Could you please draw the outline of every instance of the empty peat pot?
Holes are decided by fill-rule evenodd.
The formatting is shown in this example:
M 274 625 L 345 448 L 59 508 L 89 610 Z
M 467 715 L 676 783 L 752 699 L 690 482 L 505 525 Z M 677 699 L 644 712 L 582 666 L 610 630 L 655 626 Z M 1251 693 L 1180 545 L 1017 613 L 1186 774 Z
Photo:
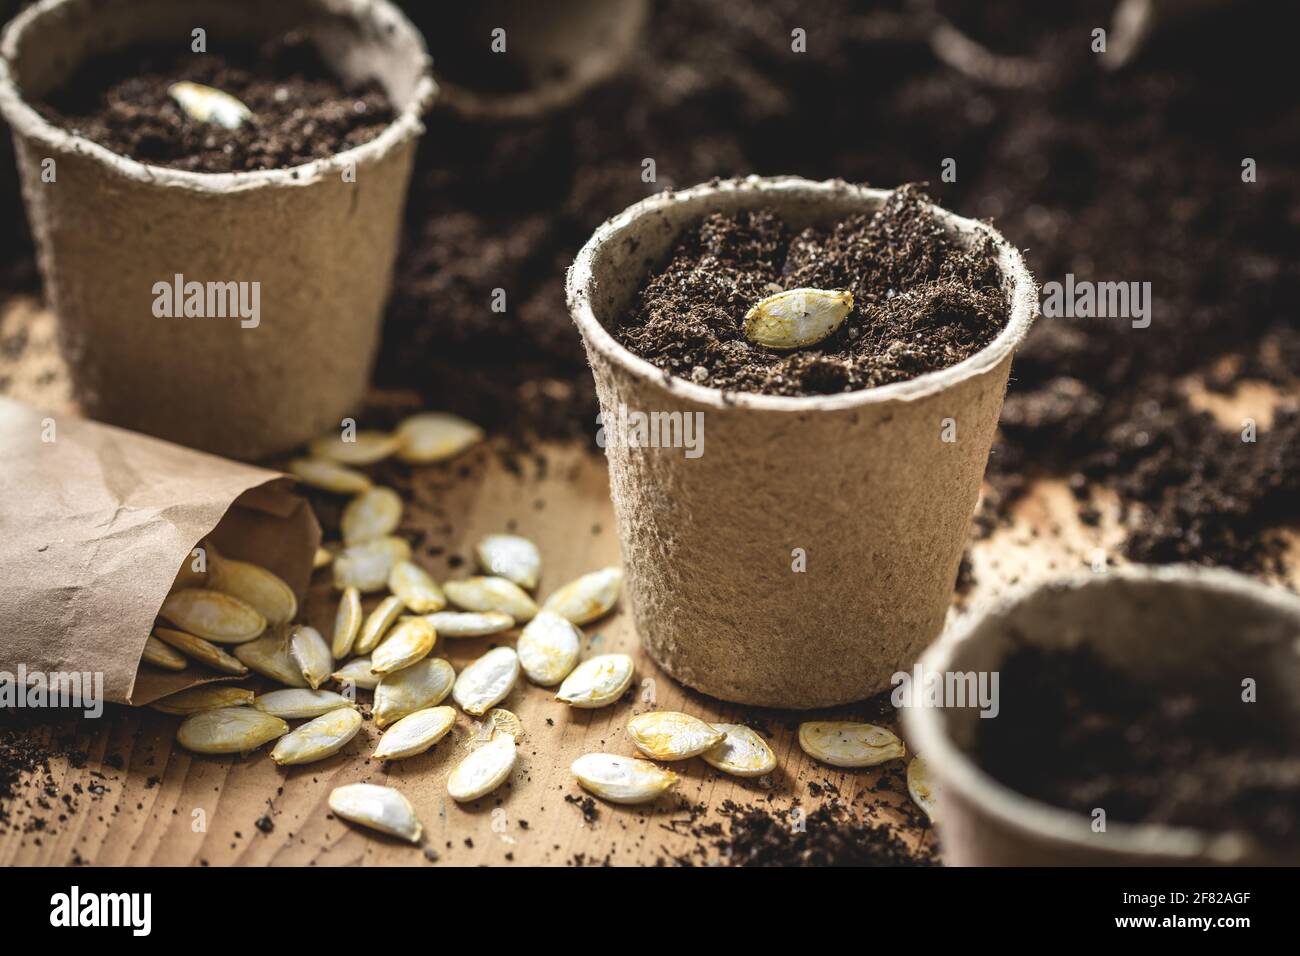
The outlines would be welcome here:
M 939 220 L 959 239 L 990 235 L 1008 295 L 1009 323 L 989 345 L 958 365 L 887 386 L 826 396 L 793 397 L 727 392 L 671 377 L 620 345 L 608 331 L 628 310 L 638 289 L 683 233 L 711 213 L 771 208 L 796 231 L 875 211 L 889 193 L 838 182 L 749 177 L 651 197 L 602 224 L 579 254 L 568 274 L 568 306 L 584 340 L 605 422 L 628 412 L 702 414 L 703 454 L 688 458 L 681 449 L 641 448 L 607 442 L 611 487 L 632 608 L 643 645 L 664 669 L 688 686 L 724 700 L 774 707 L 815 708 L 862 699 L 884 689 L 941 630 L 1000 411 L 1013 352 L 1036 315 L 1036 290 L 1018 252 L 988 226 L 936 209 Z M 942 442 L 943 421 L 959 422 L 959 441 Z M 804 548 L 808 570 L 794 574 L 792 552 Z
M 1066 652 L 1086 645 L 1106 666 L 1141 687 L 1157 687 L 1168 693 L 1211 694 L 1216 704 L 1263 707 L 1267 696 L 1300 733 L 1300 599 L 1290 593 L 1226 571 L 1176 566 L 1156 568 L 1130 567 L 1100 575 L 1079 576 L 1025 590 L 955 624 L 920 660 L 923 674 L 997 673 L 1014 649 L 1023 645 Z M 937 818 L 946 863 L 960 865 L 1198 865 L 1299 863 L 1300 847 L 1263 846 L 1248 834 L 1117 820 L 1111 811 L 1103 832 L 1095 828 L 1093 815 L 1052 806 L 1011 789 L 977 765 L 975 744 L 981 721 L 1005 720 L 1017 690 L 1003 674 L 998 716 L 982 718 L 974 707 L 906 707 L 902 715 L 910 744 L 926 761 L 938 789 Z M 1242 678 L 1258 679 L 1258 703 L 1241 703 Z M 1114 686 L 1098 690 L 1098 706 L 1110 708 Z M 1034 773 L 1035 753 L 1025 753 L 1025 773 Z M 1188 795 L 1194 802 L 1214 784 Z M 1250 772 L 1276 773 L 1253 765 Z
M 76 398 L 90 417 L 217 453 L 248 459 L 274 455 L 339 425 L 341 417 L 355 413 L 368 382 L 393 263 L 415 146 L 435 90 L 421 36 L 399 11 L 384 0 L 65 0 L 46 0 L 19 15 L 0 41 L 0 109 L 12 127 L 22 185 L 49 302 L 59 318 L 61 347 L 70 366 Z M 30 104 L 62 86 L 80 65 L 98 55 L 139 46 L 189 50 L 194 28 L 205 28 L 209 51 L 229 42 L 254 44 L 294 29 L 315 44 L 328 64 L 345 80 L 376 80 L 393 103 L 394 121 L 369 143 L 290 169 L 213 174 L 145 165 L 47 122 Z M 260 318 L 253 328 L 238 318 L 159 318 L 153 311 L 156 283 L 189 282 L 258 284 Z M 53 160 L 54 182 L 45 182 L 46 160 Z

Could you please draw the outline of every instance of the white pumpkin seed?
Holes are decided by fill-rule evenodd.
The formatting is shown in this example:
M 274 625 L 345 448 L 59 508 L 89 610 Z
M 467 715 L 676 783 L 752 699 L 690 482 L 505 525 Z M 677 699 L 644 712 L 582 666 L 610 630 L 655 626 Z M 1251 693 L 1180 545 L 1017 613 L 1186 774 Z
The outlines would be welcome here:
M 682 760 L 701 754 L 725 740 L 725 734 L 696 717 L 681 712 L 665 711 L 655 711 L 634 716 L 627 724 L 627 731 L 633 743 L 641 752 L 654 759 L 668 761 Z
M 394 489 L 380 486 L 371 488 L 352 499 L 344 509 L 340 521 L 340 527 L 345 545 L 353 545 L 389 536 L 400 524 L 403 508 L 402 500 Z
M 336 557 L 333 563 L 334 586 L 341 591 L 350 586 L 356 587 L 363 593 L 370 593 L 384 589 L 393 566 L 400 562 L 409 560 L 411 555 L 410 545 L 401 538 L 390 536 L 361 543 L 344 548 Z
M 486 574 L 503 578 L 527 590 L 536 588 L 540 575 L 541 559 L 538 548 L 532 541 L 517 535 L 495 534 L 484 537 L 476 546 L 476 555 L 480 567 Z
M 552 594 L 543 605 L 543 609 L 556 613 L 577 625 L 583 625 L 594 621 L 608 613 L 617 602 L 623 581 L 623 573 L 620 568 L 609 567 L 604 569 L 586 574 L 564 586 Z
M 408 800 L 401 794 L 392 788 L 366 783 L 356 783 L 335 788 L 330 794 L 329 805 L 331 811 L 342 819 L 415 843 L 419 842 L 422 832 L 422 826 Z
M 147 637 L 142 656 L 144 662 L 158 668 L 171 671 L 183 670 L 186 666 L 186 659 L 153 635 Z
M 316 628 L 300 624 L 293 630 L 289 645 L 290 656 L 295 664 L 300 668 L 303 677 L 312 689 L 318 688 L 329 676 L 333 668 L 333 659 L 330 647 Z
M 331 650 L 334 660 L 342 660 L 352 653 L 354 644 L 362 625 L 363 615 L 359 589 L 348 586 L 342 593 L 336 614 Z
M 850 292 L 809 288 L 799 288 L 779 292 L 760 301 L 746 313 L 743 324 L 744 334 L 750 342 L 775 350 L 788 350 L 809 346 L 823 340 L 838 330 L 853 307 L 853 297 Z
M 358 431 L 351 437 L 355 440 L 345 441 L 341 433 L 332 433 L 315 440 L 309 445 L 311 456 L 344 465 L 363 466 L 374 464 L 392 455 L 403 444 L 396 436 L 376 431 Z
M 284 719 L 308 719 L 318 717 L 335 709 L 355 707 L 354 702 L 334 691 L 305 689 L 281 689 L 262 694 L 253 699 L 252 705 L 259 710 Z
M 169 695 L 154 702 L 150 705 L 153 709 L 169 714 L 187 716 L 204 711 L 222 708 L 232 708 L 251 704 L 254 700 L 253 690 L 223 684 L 210 684 L 191 688 Z
M 604 800 L 619 804 L 639 804 L 654 800 L 674 786 L 678 779 L 677 775 L 646 760 L 604 753 L 590 753 L 577 758 L 570 768 L 583 788 Z
M 158 615 L 180 630 L 210 641 L 226 644 L 243 643 L 257 638 L 266 630 L 267 622 L 263 615 L 240 599 L 215 590 L 192 588 L 170 593 L 163 603 Z
M 368 690 L 374 690 L 380 682 L 380 677 L 371 670 L 369 657 L 354 658 L 332 673 L 331 678 L 341 684 L 350 684 L 356 688 Z
M 439 611 L 446 607 L 447 599 L 432 577 L 419 566 L 409 561 L 402 561 L 394 565 L 390 573 L 387 583 L 389 590 L 399 597 L 408 609 L 417 614 L 426 614 Z
M 289 654 L 289 642 L 292 635 L 291 627 L 283 626 L 269 630 L 262 638 L 237 646 L 233 655 L 253 671 L 289 687 L 306 687 L 307 683 L 299 667 Z
M 402 614 L 405 608 L 403 600 L 399 597 L 390 595 L 382 600 L 371 612 L 362 627 L 353 647 L 354 653 L 364 655 L 369 654 L 375 649 L 391 627 Z
M 294 619 L 299 604 L 291 587 L 278 576 L 269 570 L 253 563 L 228 559 L 214 554 L 209 564 L 208 587 L 240 599 L 263 616 L 269 624 L 284 624 Z
M 456 677 L 454 670 L 449 662 L 440 658 L 426 658 L 413 665 L 383 677 L 375 689 L 372 711 L 378 727 L 382 729 L 409 714 L 441 704 L 452 690 Z
M 497 612 L 509 614 L 516 623 L 530 620 L 537 612 L 537 606 L 530 596 L 516 584 L 501 577 L 478 576 L 456 581 L 446 581 L 442 589 L 451 603 L 467 611 L 476 612 Z
M 495 737 L 465 757 L 449 776 L 447 783 L 448 794 L 458 802 L 469 802 L 487 795 L 506 781 L 514 767 L 517 751 L 515 738 L 507 733 Z
M 809 756 L 828 765 L 845 768 L 871 767 L 904 756 L 906 750 L 901 740 L 887 729 L 868 723 L 831 721 L 833 722 L 805 722 L 800 725 L 798 734 L 800 746 Z
M 312 571 L 319 570 L 329 565 L 334 560 L 334 553 L 325 547 L 318 546 L 313 556 Z
M 396 434 L 402 444 L 397 452 L 399 460 L 413 464 L 423 464 L 443 461 L 454 457 L 483 439 L 484 433 L 478 426 L 466 420 L 447 413 L 429 412 L 415 415 L 406 419 L 397 427 Z
M 937 797 L 940 789 L 938 783 L 934 779 L 928 765 L 921 756 L 917 755 L 909 763 L 907 769 L 907 785 L 909 794 L 930 820 L 937 822 Z
M 189 81 L 173 83 L 168 88 L 169 95 L 189 118 L 197 122 L 211 124 L 230 130 L 238 129 L 253 115 L 247 106 L 234 96 L 219 89 Z
M 381 760 L 397 760 L 421 754 L 440 741 L 454 726 L 456 719 L 456 710 L 449 706 L 421 709 L 396 721 L 382 736 L 372 757 Z
M 193 752 L 211 754 L 248 753 L 289 732 L 289 726 L 285 721 L 247 706 L 239 706 L 205 710 L 187 717 L 178 728 L 176 739 L 180 745 Z
M 702 759 L 711 766 L 730 775 L 742 777 L 759 777 L 773 772 L 777 766 L 776 756 L 765 740 L 755 731 L 744 725 L 715 722 L 714 727 L 725 734 L 725 740 L 701 754 Z
M 556 694 L 556 699 L 577 708 L 594 709 L 614 703 L 620 699 L 630 685 L 634 675 L 634 665 L 631 657 L 625 654 L 606 654 L 593 657 L 579 664 L 562 682 Z
M 372 487 L 371 480 L 364 474 L 333 461 L 317 458 L 299 458 L 289 462 L 287 470 L 307 485 L 329 492 L 344 495 L 353 495 L 363 493 Z
M 558 684 L 574 669 L 580 657 L 582 634 L 578 628 L 566 619 L 550 611 L 541 611 L 523 629 L 516 643 L 516 648 L 522 669 L 530 681 L 541 686 L 552 686 Z
M 519 671 L 519 662 L 515 649 L 508 647 L 498 647 L 491 650 L 467 666 L 456 679 L 453 691 L 453 698 L 465 712 L 478 717 L 508 696 L 516 681 Z
M 486 612 L 482 613 L 468 612 L 441 611 L 425 615 L 441 637 L 450 638 L 463 638 L 493 635 L 509 630 L 515 626 L 514 619 L 508 614 L 497 612 Z
M 397 623 L 371 655 L 371 670 L 382 676 L 406 668 L 429 655 L 436 643 L 436 630 L 424 617 L 405 617 Z
M 318 761 L 338 753 L 359 731 L 364 720 L 361 715 L 354 707 L 333 710 L 311 720 L 279 739 L 270 756 L 273 761 L 280 765 L 294 765 Z
M 213 643 L 183 632 L 163 627 L 155 627 L 154 634 L 158 639 L 188 657 L 223 673 L 239 676 L 248 675 L 248 667 Z
M 493 708 L 485 714 L 482 723 L 482 734 L 485 739 L 491 739 L 499 734 L 507 734 L 519 741 L 525 736 L 524 728 L 521 719 L 513 712 L 504 708 Z

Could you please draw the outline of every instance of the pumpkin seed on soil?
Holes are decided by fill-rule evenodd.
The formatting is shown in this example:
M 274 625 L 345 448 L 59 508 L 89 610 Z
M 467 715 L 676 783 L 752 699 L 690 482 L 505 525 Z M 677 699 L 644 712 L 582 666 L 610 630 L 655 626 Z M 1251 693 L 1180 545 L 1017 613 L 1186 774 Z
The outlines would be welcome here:
M 515 623 L 513 617 L 501 612 L 472 612 L 440 611 L 425 616 L 433 625 L 440 636 L 448 638 L 463 638 L 487 636 L 504 632 L 513 628 Z
M 357 783 L 337 787 L 331 792 L 328 803 L 331 811 L 342 819 L 415 843 L 419 842 L 423 829 L 409 801 L 399 792 L 393 788 L 365 783 Z
M 440 658 L 427 658 L 382 678 L 374 691 L 373 712 L 378 727 L 382 729 L 410 713 L 439 705 L 452 691 L 457 678 L 450 662 Z
M 283 720 L 247 706 L 239 706 L 204 710 L 187 717 L 178 728 L 176 738 L 180 745 L 193 752 L 207 754 L 225 754 L 248 753 L 289 732 L 289 725 Z
M 399 719 L 385 731 L 372 755 L 373 760 L 398 760 L 424 753 L 447 735 L 455 724 L 457 711 L 448 705 L 418 710 Z
M 484 537 L 477 545 L 475 551 L 478 564 L 485 574 L 504 578 L 527 590 L 535 589 L 539 580 L 541 565 L 540 553 L 534 542 L 517 535 L 495 534 Z
M 452 693 L 455 701 L 468 714 L 480 716 L 509 695 L 517 680 L 519 672 L 518 658 L 514 648 L 499 647 L 491 650 L 465 667 L 457 677 Z
M 271 752 L 271 759 L 279 765 L 294 765 L 319 761 L 337 753 L 357 734 L 363 723 L 362 715 L 354 708 L 338 708 L 330 711 L 309 721 L 279 739 Z
M 371 655 L 371 670 L 382 677 L 410 666 L 427 656 L 432 650 L 436 642 L 436 630 L 426 619 L 421 617 L 407 617 L 398 621 Z
M 560 588 L 549 596 L 543 604 L 543 609 L 557 614 L 577 625 L 588 624 L 602 617 L 610 611 L 617 602 L 623 581 L 623 572 L 620 568 L 610 567 L 586 574 Z
M 517 754 L 515 738 L 507 733 L 493 738 L 466 756 L 454 769 L 448 777 L 447 786 L 448 794 L 458 802 L 469 802 L 487 795 L 505 783 L 514 767 Z
M 562 682 L 556 694 L 556 699 L 576 708 L 585 709 L 600 708 L 617 702 L 631 684 L 634 673 L 634 665 L 631 657 L 625 654 L 607 654 L 596 656 L 580 663 Z
M 515 583 L 500 577 L 478 576 L 460 580 L 444 582 L 443 590 L 450 602 L 465 611 L 484 613 L 491 612 L 509 614 L 516 623 L 523 623 L 534 617 L 538 609 L 532 598 Z

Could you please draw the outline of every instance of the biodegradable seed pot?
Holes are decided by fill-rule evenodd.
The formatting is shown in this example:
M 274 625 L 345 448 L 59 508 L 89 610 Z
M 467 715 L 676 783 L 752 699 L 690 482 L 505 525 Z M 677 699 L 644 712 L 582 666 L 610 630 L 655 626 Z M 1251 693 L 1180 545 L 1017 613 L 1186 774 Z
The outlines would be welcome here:
M 1185 566 L 1146 568 L 1138 566 L 1098 575 L 1086 574 L 1025 589 L 956 624 L 924 654 L 918 667 L 926 674 L 996 673 L 1024 646 L 1050 653 L 1075 653 L 1085 648 L 1125 681 L 1177 695 L 1195 694 L 1219 708 L 1271 707 L 1257 719 L 1256 730 L 1300 739 L 1300 643 L 1300 598 L 1232 572 Z M 975 749 L 983 721 L 1005 720 L 1011 696 L 1023 690 L 1009 684 L 1003 669 L 999 716 L 981 719 L 978 707 L 905 707 L 904 724 L 913 752 L 922 755 L 938 788 L 937 820 L 946 863 L 957 865 L 1152 865 L 1297 864 L 1300 846 L 1232 830 L 1126 821 L 1117 799 L 1089 796 L 1111 807 L 1103 829 L 1097 829 L 1095 813 L 1054 806 L 1008 787 L 979 765 Z M 1229 735 L 1230 759 L 1238 739 L 1250 786 L 1297 787 L 1294 752 L 1286 755 L 1290 770 L 1251 756 L 1249 735 Z M 1226 777 L 1194 752 L 1179 758 L 1211 780 L 1177 796 L 1194 810 L 1219 799 Z M 1170 713 L 1204 733 L 1224 725 L 1190 709 L 1183 696 Z M 1100 690 L 1096 703 L 1103 711 L 1115 708 L 1119 678 Z M 1251 825 L 1268 813 L 1255 801 L 1237 813 Z M 1243 677 L 1257 679 L 1257 701 L 1242 703 Z M 1138 728 L 1121 724 L 1129 748 L 1147 743 Z M 1042 758 L 1026 752 L 1024 771 L 1042 776 Z M 1117 746 L 1112 773 L 1119 773 L 1123 756 Z M 1152 782 L 1138 782 L 1138 792 L 1150 795 Z M 1095 716 L 1073 738 L 1098 724 Z M 1064 764 L 1075 759 L 1067 749 L 1061 753 Z
M 940 221 L 956 238 L 991 237 L 1009 304 L 1009 321 L 992 342 L 958 365 L 885 386 L 824 396 L 792 397 L 722 391 L 669 376 L 620 345 L 608 330 L 628 308 L 643 281 L 684 231 L 710 213 L 772 208 L 795 230 L 877 210 L 889 193 L 843 183 L 750 177 L 657 196 L 636 204 L 600 227 L 569 269 L 567 292 L 570 311 L 582 334 L 607 426 L 635 413 L 676 413 L 703 426 L 694 449 L 631 447 L 624 441 L 605 442 L 631 607 L 643 644 L 661 666 L 684 684 L 727 701 L 787 708 L 815 708 L 855 701 L 883 690 L 941 630 L 1005 391 L 1012 355 L 1037 311 L 1035 286 L 1016 250 L 988 226 L 935 209 Z M 958 441 L 942 441 L 945 418 L 957 421 Z M 807 570 L 794 570 L 801 552 Z
M 218 453 L 248 459 L 278 454 L 333 428 L 356 411 L 368 382 L 399 235 L 402 210 L 422 118 L 436 92 L 421 36 L 386 0 L 286 0 L 271 5 L 241 0 L 47 0 L 23 12 L 6 30 L 0 49 L 0 108 L 13 129 L 22 186 L 49 302 L 59 318 L 61 343 L 83 411 L 92 417 Z M 295 29 L 317 47 L 330 67 L 347 81 L 376 80 L 392 103 L 395 118 L 375 139 L 325 158 L 288 169 L 206 174 L 143 164 L 49 123 L 31 105 L 64 84 L 80 65 L 102 54 L 139 46 L 190 51 L 194 29 L 203 28 L 209 53 L 226 44 L 253 44 Z M 197 288 L 239 289 L 244 313 L 170 317 L 157 309 L 159 287 Z

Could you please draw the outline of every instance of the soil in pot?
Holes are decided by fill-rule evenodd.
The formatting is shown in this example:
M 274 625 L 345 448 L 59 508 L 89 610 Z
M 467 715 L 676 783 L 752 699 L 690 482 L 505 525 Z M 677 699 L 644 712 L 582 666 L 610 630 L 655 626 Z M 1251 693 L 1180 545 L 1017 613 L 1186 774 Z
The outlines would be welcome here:
M 875 214 L 853 216 L 826 228 L 793 229 L 771 210 L 711 215 L 680 239 L 664 267 L 647 281 L 615 335 L 624 346 L 669 373 L 715 388 L 791 396 L 829 394 L 880 386 L 958 364 L 990 343 L 1007 322 L 1008 308 L 991 242 L 984 238 L 966 250 L 947 235 L 930 210 L 925 196 L 911 186 L 896 190 Z M 779 292 L 801 288 L 851 291 L 853 307 L 835 332 L 814 345 L 792 351 L 777 351 L 749 341 L 744 328 L 745 315 L 758 303 Z
M 1096 808 L 1105 809 L 1108 822 L 1165 824 L 1218 832 L 1231 830 L 1251 833 L 1265 846 L 1300 846 L 1300 722 L 1281 700 L 1282 687 L 1260 687 L 1257 702 L 1243 703 L 1240 674 L 1214 673 L 1194 685 L 1147 684 L 1115 668 L 1086 646 L 1068 650 L 1047 650 L 1026 645 L 1014 650 L 1000 667 L 1001 711 L 997 718 L 978 721 L 973 758 L 989 774 L 1016 791 L 1046 803 L 1088 815 Z M 1264 673 L 1243 663 L 1241 674 Z
M 136 48 L 93 59 L 81 67 L 64 86 L 36 106 L 47 120 L 142 163 L 205 173 L 220 173 L 283 168 L 325 158 L 376 138 L 395 117 L 392 105 L 378 82 L 348 83 L 334 75 L 311 42 L 292 32 L 253 48 L 234 48 L 203 54 Z M 211 87 L 235 97 L 251 110 L 252 117 L 235 130 L 190 118 L 168 91 L 173 84 L 186 81 Z

